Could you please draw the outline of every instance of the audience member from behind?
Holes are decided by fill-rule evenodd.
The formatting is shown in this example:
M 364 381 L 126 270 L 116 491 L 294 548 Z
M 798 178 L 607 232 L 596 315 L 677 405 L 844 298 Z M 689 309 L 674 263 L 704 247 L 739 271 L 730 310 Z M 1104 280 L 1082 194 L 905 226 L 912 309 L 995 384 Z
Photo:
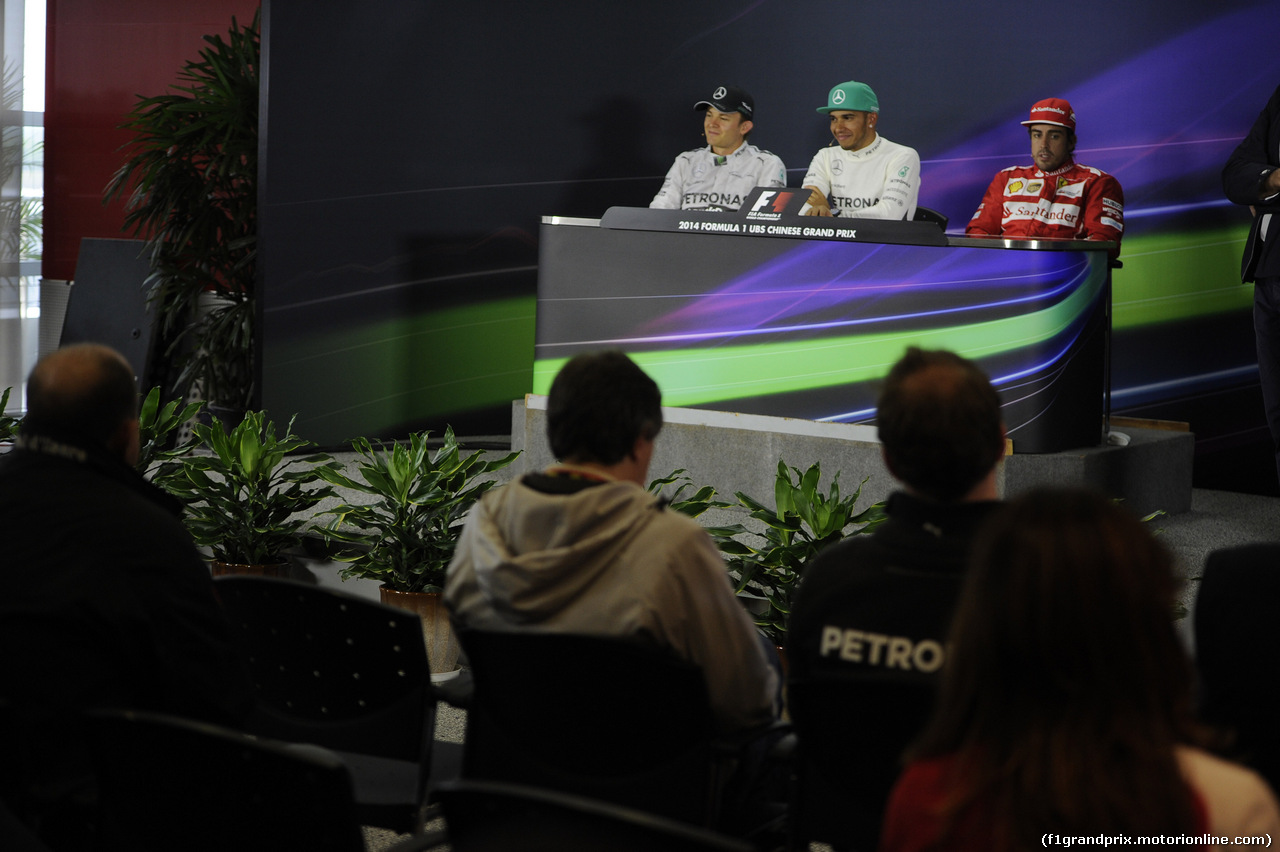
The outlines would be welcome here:
M 138 394 L 131 367 L 120 354 L 102 345 L 82 344 L 59 350 L 39 360 L 28 380 L 28 410 L 14 449 L 0 460 L 0 536 L 6 554 L 0 572 L 0 647 L 0 695 L 17 719 L 0 738 L 3 791 L 11 807 L 54 848 L 78 848 L 85 813 L 93 798 L 84 749 L 74 730 L 80 709 L 100 707 L 139 708 L 234 725 L 247 713 L 252 690 L 213 592 L 209 573 L 179 519 L 181 506 L 133 470 L 139 449 Z
M 867 803 L 865 827 L 872 836 L 878 828 L 883 804 L 900 769 L 899 756 L 929 716 L 934 688 L 945 658 L 945 640 L 963 577 L 969 545 L 981 523 L 998 507 L 996 478 L 1005 443 L 999 396 L 978 366 L 952 352 L 912 348 L 890 370 L 878 400 L 878 431 L 886 467 L 903 485 L 887 502 L 888 519 L 871 534 L 851 537 L 820 553 L 806 568 L 793 602 L 787 642 L 792 693 L 791 712 L 803 743 L 807 717 L 822 710 L 805 706 L 799 686 L 802 682 L 852 680 L 864 683 L 867 701 L 858 725 L 875 731 L 877 761 L 855 742 L 860 769 L 830 783 L 857 786 L 856 801 Z M 825 748 L 835 743 L 824 730 Z M 862 837 L 863 843 L 874 846 L 874 837 Z
M 820 553 L 806 568 L 793 604 L 787 649 L 793 678 L 874 670 L 893 671 L 934 679 L 943 664 L 945 639 L 961 583 L 970 543 L 978 528 L 998 505 L 996 477 L 1005 442 L 999 397 L 984 373 L 973 363 L 949 351 L 912 348 L 890 369 L 878 400 L 877 419 L 884 463 L 904 487 L 890 496 L 885 510 L 889 519 L 869 535 L 851 537 Z
M 1033 161 L 1032 165 L 1009 167 L 996 174 L 966 228 L 966 234 L 978 236 L 1105 240 L 1119 243 L 1123 234 L 1123 193 L 1117 179 L 1099 169 L 1075 163 L 1073 156 L 1076 145 L 1076 116 L 1069 102 L 1054 97 L 1033 104 L 1028 119 L 1020 123 L 1028 129 Z
M 634 638 L 666 648 L 702 668 L 714 714 L 725 732 L 754 728 L 773 721 L 776 675 L 767 662 L 753 623 L 734 595 L 722 559 L 710 536 L 692 519 L 665 509 L 662 501 L 645 490 L 649 463 L 662 422 L 660 391 L 652 379 L 620 351 L 578 355 L 568 362 L 553 381 L 547 406 L 547 431 L 552 451 L 560 462 L 486 494 L 469 514 L 447 576 L 444 597 L 455 624 L 485 629 L 552 631 Z
M 891 798 L 884 827 L 882 852 L 946 848 L 1000 852 L 1043 848 L 1045 835 L 1086 836 L 1238 837 L 1280 833 L 1280 815 L 1274 795 L 1254 772 L 1210 755 L 1196 745 L 1204 738 L 1192 717 L 1192 668 L 1173 625 L 1172 610 L 1178 589 L 1171 556 L 1125 508 L 1085 491 L 1044 489 L 1030 492 L 997 514 L 979 535 L 951 635 L 951 647 L 937 708 Z

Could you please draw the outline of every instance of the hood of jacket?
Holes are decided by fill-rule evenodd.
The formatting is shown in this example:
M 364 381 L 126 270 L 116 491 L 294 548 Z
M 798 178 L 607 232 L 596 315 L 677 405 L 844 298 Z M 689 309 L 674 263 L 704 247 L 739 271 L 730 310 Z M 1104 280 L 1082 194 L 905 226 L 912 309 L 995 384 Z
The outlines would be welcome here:
M 627 552 L 630 543 L 663 509 L 660 499 L 635 483 L 614 481 L 592 485 L 570 494 L 550 494 L 531 487 L 522 479 L 487 494 L 473 509 L 459 546 L 461 560 L 470 565 L 456 565 L 445 587 L 466 582 L 469 567 L 478 593 L 503 619 L 515 624 L 541 621 L 549 614 L 561 611 L 598 582 L 616 558 Z

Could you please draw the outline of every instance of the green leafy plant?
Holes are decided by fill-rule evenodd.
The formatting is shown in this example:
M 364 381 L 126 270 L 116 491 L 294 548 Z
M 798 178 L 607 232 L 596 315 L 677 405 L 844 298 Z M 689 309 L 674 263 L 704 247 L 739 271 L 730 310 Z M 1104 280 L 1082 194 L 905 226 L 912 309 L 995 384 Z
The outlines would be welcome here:
M 152 481 L 163 487 L 181 467 L 176 461 L 189 454 L 199 442 L 194 433 L 185 441 L 168 447 L 176 430 L 197 416 L 204 406 L 202 400 L 183 405 L 183 400 L 175 399 L 161 406 L 160 401 L 161 391 L 160 387 L 153 387 L 144 398 L 139 411 L 140 452 L 135 468 L 144 475 L 151 474 Z
M 0 397 L 0 441 L 10 441 L 17 433 L 21 418 L 6 415 L 5 412 L 12 389 L 10 386 L 4 390 Z
M 314 446 L 294 434 L 292 417 L 282 439 L 263 412 L 250 411 L 229 431 L 215 415 L 210 425 L 198 424 L 193 430 L 204 451 L 181 457 L 179 470 L 167 483 L 169 490 L 187 504 L 185 524 L 198 544 L 210 548 L 215 560 L 239 564 L 271 564 L 281 562 L 287 550 L 298 545 L 311 520 L 311 512 L 322 500 L 333 495 L 332 487 L 320 485 L 322 473 L 338 465 L 325 453 L 285 459 L 290 454 Z
M 509 465 L 520 453 L 486 461 L 481 450 L 463 456 L 452 428 L 446 428 L 442 445 L 432 454 L 428 449 L 429 432 L 412 433 L 405 442 L 376 447 L 366 438 L 353 439 L 351 447 L 360 457 L 356 479 L 335 468 L 320 468 L 321 477 L 332 485 L 371 496 L 371 502 L 340 505 L 325 512 L 336 517 L 318 532 L 339 545 L 335 558 L 351 564 L 341 572 L 344 578 L 357 577 L 376 580 L 393 590 L 407 592 L 440 592 L 447 568 L 452 558 L 463 515 L 497 481 L 478 478 Z
M 861 493 L 861 484 L 852 494 L 841 497 L 837 471 L 825 495 L 820 489 L 821 465 L 814 463 L 804 473 L 780 460 L 775 481 L 775 509 L 742 492 L 736 492 L 736 505 L 717 499 L 713 486 L 696 487 L 683 468 L 650 483 L 649 490 L 658 494 L 665 486 L 679 485 L 668 497 L 672 509 L 696 518 L 710 509 L 744 507 L 762 528 L 756 533 L 741 524 L 705 527 L 723 554 L 737 593 L 748 601 L 759 629 L 778 645 L 783 643 L 793 590 L 805 563 L 822 549 L 848 536 L 870 532 L 885 519 L 884 503 L 877 503 L 856 514 L 853 509 Z
M 665 477 L 652 480 L 646 489 L 654 495 L 662 495 L 667 486 L 676 485 L 675 489 L 665 495 L 667 506 L 671 509 L 696 519 L 711 509 L 726 509 L 737 505 L 716 498 L 716 489 L 708 484 L 697 488 L 685 468 L 680 468 Z
M 147 240 L 153 269 L 146 283 L 149 303 L 156 312 L 161 341 L 171 356 L 190 349 L 176 388 L 183 396 L 192 382 L 198 383 L 205 400 L 242 411 L 249 406 L 253 388 L 253 341 L 256 233 L 260 42 L 258 13 L 249 25 L 241 28 L 233 18 L 228 36 L 205 35 L 207 46 L 178 72 L 179 81 L 168 94 L 140 98 L 120 128 L 134 133 L 126 161 L 109 181 L 103 202 L 125 198 L 124 230 Z M 217 307 L 202 316 L 195 309 L 204 292 L 218 296 Z
M 751 510 L 750 516 L 765 526 L 757 539 L 736 540 L 731 550 L 721 546 L 729 558 L 730 574 L 736 578 L 736 591 L 756 593 L 768 602 L 767 608 L 756 616 L 757 625 L 764 634 L 780 645 L 784 641 L 793 591 L 805 563 L 821 550 L 849 535 L 869 533 L 886 518 L 883 503 L 877 503 L 860 512 L 853 512 L 866 478 L 852 494 L 841 497 L 838 472 L 834 475 L 826 495 L 819 490 L 820 466 L 816 462 L 803 472 L 780 460 L 775 481 L 775 510 L 741 492 L 735 493 L 741 504 Z M 851 532 L 845 532 L 852 525 L 859 525 Z

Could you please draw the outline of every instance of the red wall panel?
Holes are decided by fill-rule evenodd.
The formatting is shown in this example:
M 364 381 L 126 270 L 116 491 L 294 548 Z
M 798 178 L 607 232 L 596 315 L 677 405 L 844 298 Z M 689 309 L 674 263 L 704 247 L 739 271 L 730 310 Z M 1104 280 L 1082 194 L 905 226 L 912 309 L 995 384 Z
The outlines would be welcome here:
M 47 0 L 48 31 L 45 130 L 44 277 L 59 279 L 72 279 L 82 237 L 122 237 L 123 205 L 102 205 L 102 191 L 124 158 L 118 149 L 129 141 L 129 134 L 116 129 L 139 95 L 158 95 L 175 83 L 181 64 L 197 56 L 206 34 L 226 33 L 233 15 L 241 24 L 251 20 L 259 0 Z

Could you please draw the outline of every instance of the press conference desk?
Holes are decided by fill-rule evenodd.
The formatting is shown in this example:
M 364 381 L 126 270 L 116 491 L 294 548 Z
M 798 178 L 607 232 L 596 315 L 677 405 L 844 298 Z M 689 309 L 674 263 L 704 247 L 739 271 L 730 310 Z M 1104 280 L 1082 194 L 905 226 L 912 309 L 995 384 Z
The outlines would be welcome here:
M 660 384 L 665 405 L 845 422 L 873 419 L 879 382 L 908 345 L 951 349 L 980 363 L 997 387 L 1015 452 L 1051 452 L 1100 444 L 1104 431 L 1110 284 L 1107 242 L 948 238 L 935 224 L 788 217 L 771 221 L 747 221 L 739 214 L 612 208 L 600 221 L 546 217 L 542 223 L 537 304 L 534 392 L 545 393 L 562 363 L 577 352 L 613 348 L 625 350 Z

